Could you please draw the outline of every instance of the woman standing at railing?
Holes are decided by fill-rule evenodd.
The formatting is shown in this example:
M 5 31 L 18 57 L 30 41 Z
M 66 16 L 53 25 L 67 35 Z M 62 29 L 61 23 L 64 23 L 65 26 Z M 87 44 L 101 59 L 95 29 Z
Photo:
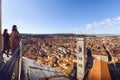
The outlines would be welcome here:
M 7 51 L 7 57 L 10 57 L 8 56 L 9 52 L 9 45 L 10 43 L 8 31 L 7 29 L 4 29 L 3 36 L 3 49 L 2 54 L 6 52 L 4 51 Z
M 10 44 L 12 52 L 12 55 L 16 49 L 19 45 L 20 39 L 20 35 L 17 29 L 17 26 L 15 25 L 13 25 L 11 34 L 10 35 Z

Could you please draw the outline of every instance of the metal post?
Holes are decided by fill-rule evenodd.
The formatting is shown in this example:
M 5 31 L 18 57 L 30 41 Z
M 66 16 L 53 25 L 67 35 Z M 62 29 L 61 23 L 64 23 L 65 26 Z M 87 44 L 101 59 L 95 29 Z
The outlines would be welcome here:
M 86 60 L 85 55 L 85 39 L 83 38 L 77 38 L 77 79 L 79 80 L 83 80 L 85 73 Z
M 2 36 L 1 32 L 2 28 L 1 25 L 2 27 L 2 0 L 0 0 L 0 51 L 2 48 Z

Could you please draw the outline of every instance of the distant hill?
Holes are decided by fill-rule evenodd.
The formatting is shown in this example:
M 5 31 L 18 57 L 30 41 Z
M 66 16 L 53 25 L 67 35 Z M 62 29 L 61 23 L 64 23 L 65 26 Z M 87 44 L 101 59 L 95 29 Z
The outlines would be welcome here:
M 77 34 L 68 34 L 64 33 L 56 34 L 25 34 L 21 33 L 20 35 L 23 37 L 38 37 L 36 38 L 42 37 L 40 38 L 49 37 L 53 37 L 58 36 L 71 37 L 71 36 L 74 37 L 78 37 L 76 36 L 80 37 L 78 36 L 82 37 L 80 36 L 85 37 L 87 36 L 85 35 L 81 34 L 83 35 Z
M 85 34 L 83 35 L 90 36 L 113 36 L 120 37 L 120 34 Z
M 76 34 L 66 33 L 52 34 L 31 34 L 21 33 L 21 35 L 20 33 L 21 37 L 35 37 L 39 38 L 50 37 L 58 36 L 71 37 L 71 36 L 74 37 L 90 37 L 103 36 L 111 36 L 116 37 L 120 36 L 120 35 L 114 34 Z

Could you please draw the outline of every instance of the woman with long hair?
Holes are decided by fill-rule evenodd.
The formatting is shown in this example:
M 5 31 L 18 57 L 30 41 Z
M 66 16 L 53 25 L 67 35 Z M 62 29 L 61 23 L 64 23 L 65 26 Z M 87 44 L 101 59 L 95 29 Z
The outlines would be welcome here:
M 17 26 L 15 25 L 12 26 L 12 31 L 10 37 L 10 47 L 11 45 L 12 55 L 18 46 L 19 46 L 20 38 L 19 31 L 18 33 Z
M 10 41 L 8 31 L 7 29 L 4 29 L 3 36 L 3 49 L 2 54 L 6 52 L 4 51 L 7 51 L 7 56 L 9 57 L 8 53 L 9 55 L 9 47 Z

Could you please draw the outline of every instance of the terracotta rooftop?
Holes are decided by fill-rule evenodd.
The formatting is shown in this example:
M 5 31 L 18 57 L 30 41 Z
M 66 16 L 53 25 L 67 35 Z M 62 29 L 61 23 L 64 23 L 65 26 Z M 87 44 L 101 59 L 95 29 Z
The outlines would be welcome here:
M 89 80 L 111 80 L 110 72 L 108 66 L 107 62 L 100 60 L 95 60 L 93 64 L 93 66 L 90 70 L 87 77 L 88 79 Z

